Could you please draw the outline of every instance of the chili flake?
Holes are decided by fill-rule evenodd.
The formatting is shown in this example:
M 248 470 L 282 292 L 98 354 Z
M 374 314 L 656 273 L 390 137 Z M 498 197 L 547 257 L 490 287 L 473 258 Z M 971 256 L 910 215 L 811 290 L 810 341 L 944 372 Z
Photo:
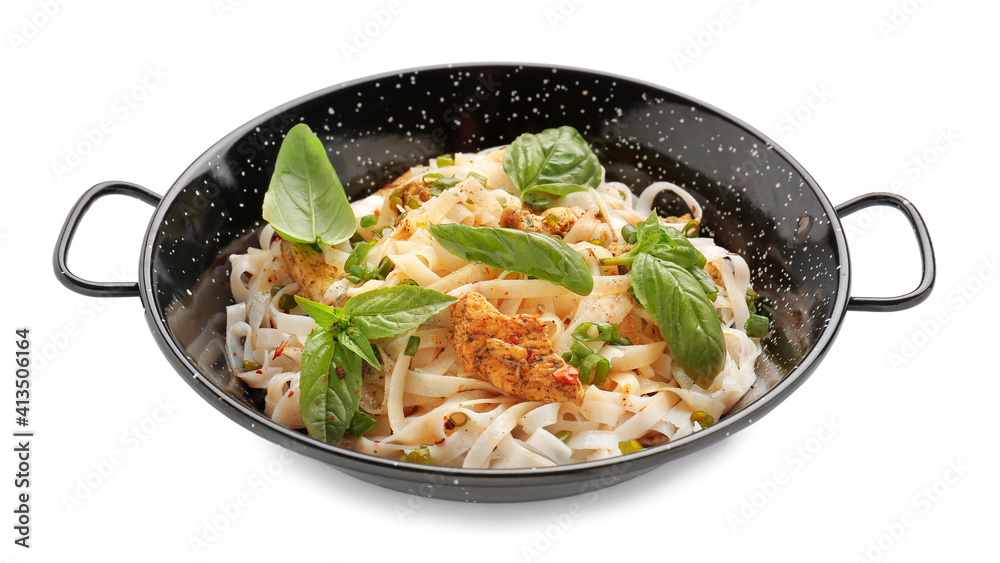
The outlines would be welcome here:
M 578 379 L 579 371 L 574 367 L 565 363 L 562 366 L 553 372 L 554 377 L 561 383 L 575 384 L 578 383 Z

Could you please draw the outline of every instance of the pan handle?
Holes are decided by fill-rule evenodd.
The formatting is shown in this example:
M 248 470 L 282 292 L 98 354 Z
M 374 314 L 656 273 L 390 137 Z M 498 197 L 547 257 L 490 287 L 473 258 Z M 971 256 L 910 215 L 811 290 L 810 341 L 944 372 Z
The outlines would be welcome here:
M 844 217 L 862 209 L 878 205 L 886 205 L 899 209 L 910 223 L 918 242 L 922 262 L 923 272 L 919 285 L 912 291 L 904 295 L 892 297 L 851 297 L 848 304 L 848 309 L 864 311 L 897 311 L 915 306 L 923 301 L 929 296 L 935 280 L 935 259 L 932 245 L 926 224 L 919 213 L 910 201 L 897 194 L 882 192 L 876 192 L 863 195 L 850 200 L 836 207 L 837 216 Z
M 158 194 L 138 185 L 124 182 L 111 181 L 95 185 L 82 195 L 71 210 L 59 234 L 53 256 L 53 265 L 57 279 L 66 287 L 80 294 L 96 297 L 119 297 L 138 296 L 140 292 L 138 282 L 96 282 L 85 280 L 69 271 L 67 257 L 72 240 L 83 216 L 94 202 L 102 197 L 113 194 L 124 195 L 143 201 L 155 207 L 161 198 Z

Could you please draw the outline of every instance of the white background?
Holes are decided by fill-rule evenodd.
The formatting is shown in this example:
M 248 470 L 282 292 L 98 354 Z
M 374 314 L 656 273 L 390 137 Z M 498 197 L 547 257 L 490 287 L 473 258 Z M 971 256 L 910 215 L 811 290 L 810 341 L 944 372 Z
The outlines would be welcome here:
M 269 560 L 528 561 L 608 560 L 646 555 L 657 560 L 914 561 L 975 560 L 995 543 L 999 463 L 994 414 L 998 390 L 994 319 L 997 311 L 996 178 L 1000 45 L 995 28 L 1000 11 L 994 2 L 889 0 L 810 3 L 793 0 L 717 0 L 710 2 L 505 1 L 491 3 L 416 1 L 401 6 L 383 0 L 345 3 L 192 0 L 164 3 L 9 0 L 0 8 L 3 211 L 0 220 L 4 311 L 0 355 L 14 356 L 14 329 L 30 326 L 36 363 L 32 382 L 31 549 L 14 546 L 14 439 L 0 440 L 2 548 L 10 561 L 57 561 L 87 554 L 86 560 Z M 133 181 L 162 194 L 193 159 L 230 130 L 278 104 L 341 81 L 414 66 L 471 61 L 524 61 L 583 67 L 626 75 L 688 93 L 744 119 L 783 146 L 811 172 L 835 205 L 870 191 L 894 191 L 910 197 L 929 223 L 938 258 L 937 287 L 928 302 L 902 313 L 848 313 L 837 341 L 811 379 L 767 417 L 719 444 L 592 497 L 513 505 L 473 505 L 423 500 L 369 486 L 310 459 L 289 454 L 235 425 L 197 396 L 168 365 L 148 332 L 139 299 L 88 299 L 58 285 L 50 263 L 55 236 L 72 203 L 90 186 L 104 180 Z M 896 295 L 915 287 L 921 269 L 911 231 L 895 212 L 858 213 L 846 221 L 853 259 L 855 295 Z M 141 239 L 152 208 L 125 198 L 107 198 L 93 208 L 76 241 L 71 265 L 86 277 L 135 279 Z M 14 361 L 6 361 L 6 391 L 0 392 L 0 428 L 14 432 Z M 246 501 L 238 513 L 227 507 L 240 495 Z M 92 132 L 104 119 L 110 128 L 98 138 Z M 85 154 L 76 162 L 67 152 L 80 146 Z

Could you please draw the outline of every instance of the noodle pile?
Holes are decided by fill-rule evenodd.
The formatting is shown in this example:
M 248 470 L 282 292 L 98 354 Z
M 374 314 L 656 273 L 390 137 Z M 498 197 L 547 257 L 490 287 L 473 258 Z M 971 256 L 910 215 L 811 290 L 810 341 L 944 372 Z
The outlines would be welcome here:
M 430 172 L 462 180 L 414 208 L 391 209 L 386 192 L 352 203 L 357 218 L 377 212 L 377 223 L 357 230 L 365 240 L 377 239 L 365 260 L 374 265 L 388 257 L 394 267 L 384 280 L 368 280 L 358 287 L 343 278 L 329 286 L 323 302 L 336 305 L 357 294 L 407 281 L 457 297 L 478 291 L 505 315 L 533 314 L 544 324 L 555 352 L 562 355 L 574 344 L 573 331 L 582 323 L 614 323 L 633 345 L 621 346 L 599 341 L 585 343 L 610 361 L 610 374 L 602 389 L 588 384 L 582 404 L 528 402 L 506 394 L 465 370 L 447 336 L 451 322 L 450 311 L 444 310 L 414 331 L 374 342 L 382 357 L 382 372 L 365 365 L 360 409 L 375 418 L 377 426 L 362 437 L 345 436 L 339 445 L 392 460 L 424 447 L 434 465 L 479 468 L 543 467 L 622 456 L 621 443 L 635 440 L 646 446 L 681 438 L 701 429 L 699 418 L 704 412 L 716 421 L 754 384 L 759 344 L 742 330 L 750 314 L 746 299 L 751 277 L 746 261 L 702 236 L 689 240 L 707 258 L 706 268 L 719 287 L 714 306 L 720 317 L 727 350 L 724 367 L 707 390 L 694 386 L 673 359 L 651 317 L 629 294 L 630 274 L 620 274 L 617 266 L 600 266 L 600 259 L 613 257 L 612 248 L 626 246 L 621 229 L 645 220 L 656 195 L 667 190 L 686 201 L 692 217 L 660 219 L 662 225 L 683 229 L 691 218 L 701 223 L 702 209 L 683 189 L 662 181 L 649 186 L 637 198 L 625 184 L 610 182 L 556 199 L 555 206 L 574 209 L 580 217 L 562 239 L 584 258 L 594 277 L 594 291 L 583 297 L 549 282 L 463 260 L 445 251 L 425 227 L 431 223 L 455 223 L 473 226 L 499 226 L 503 212 L 523 206 L 501 164 L 503 147 L 472 154 L 456 154 L 454 166 L 424 166 L 413 169 L 398 186 L 421 181 Z M 231 258 L 233 304 L 227 308 L 226 344 L 230 366 L 250 388 L 265 389 L 264 413 L 278 424 L 294 429 L 304 427 L 299 411 L 299 364 L 305 339 L 317 324 L 299 308 L 281 310 L 282 297 L 299 291 L 282 258 L 279 239 L 268 225 L 259 235 L 259 247 Z M 322 249 L 327 262 L 342 270 L 351 250 L 349 242 Z M 402 353 L 411 335 L 420 337 L 418 350 L 411 356 Z

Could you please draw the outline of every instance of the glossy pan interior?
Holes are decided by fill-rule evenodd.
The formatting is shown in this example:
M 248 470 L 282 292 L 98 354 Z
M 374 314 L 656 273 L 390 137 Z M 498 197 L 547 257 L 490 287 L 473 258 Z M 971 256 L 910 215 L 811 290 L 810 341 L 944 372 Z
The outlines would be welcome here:
M 499 64 L 415 69 L 339 85 L 284 104 L 242 126 L 204 153 L 184 172 L 155 208 L 140 261 L 139 290 L 153 335 L 180 375 L 213 406 L 254 433 L 372 483 L 411 493 L 458 500 L 503 501 L 535 500 L 577 494 L 625 480 L 738 431 L 771 409 L 801 383 L 827 351 L 849 306 L 850 263 L 837 212 L 807 173 L 779 147 L 732 116 L 678 93 L 629 79 L 573 69 Z M 333 164 L 352 199 L 377 189 L 410 167 L 441 153 L 478 150 L 511 142 L 517 135 L 559 125 L 573 125 L 588 139 L 607 170 L 607 177 L 640 189 L 657 180 L 669 180 L 692 191 L 705 208 L 704 229 L 722 245 L 740 252 L 750 263 L 754 287 L 764 299 L 763 309 L 773 323 L 758 366 L 759 382 L 718 424 L 688 437 L 621 458 L 546 469 L 520 470 L 469 470 L 419 466 L 372 457 L 323 444 L 270 422 L 262 413 L 261 393 L 246 388 L 227 368 L 223 357 L 224 307 L 230 303 L 228 255 L 244 251 L 261 225 L 260 208 L 283 132 L 297 122 L 306 122 L 323 140 Z M 856 308 L 899 309 L 923 299 L 933 279 L 932 252 L 919 216 L 911 206 L 906 209 L 926 255 L 922 286 L 908 296 L 886 300 L 854 300 Z M 847 212 L 871 204 L 909 205 L 899 197 L 884 194 L 857 201 Z M 664 214 L 676 209 L 679 202 L 664 196 L 657 204 Z M 116 184 L 114 191 L 153 200 L 128 185 Z

